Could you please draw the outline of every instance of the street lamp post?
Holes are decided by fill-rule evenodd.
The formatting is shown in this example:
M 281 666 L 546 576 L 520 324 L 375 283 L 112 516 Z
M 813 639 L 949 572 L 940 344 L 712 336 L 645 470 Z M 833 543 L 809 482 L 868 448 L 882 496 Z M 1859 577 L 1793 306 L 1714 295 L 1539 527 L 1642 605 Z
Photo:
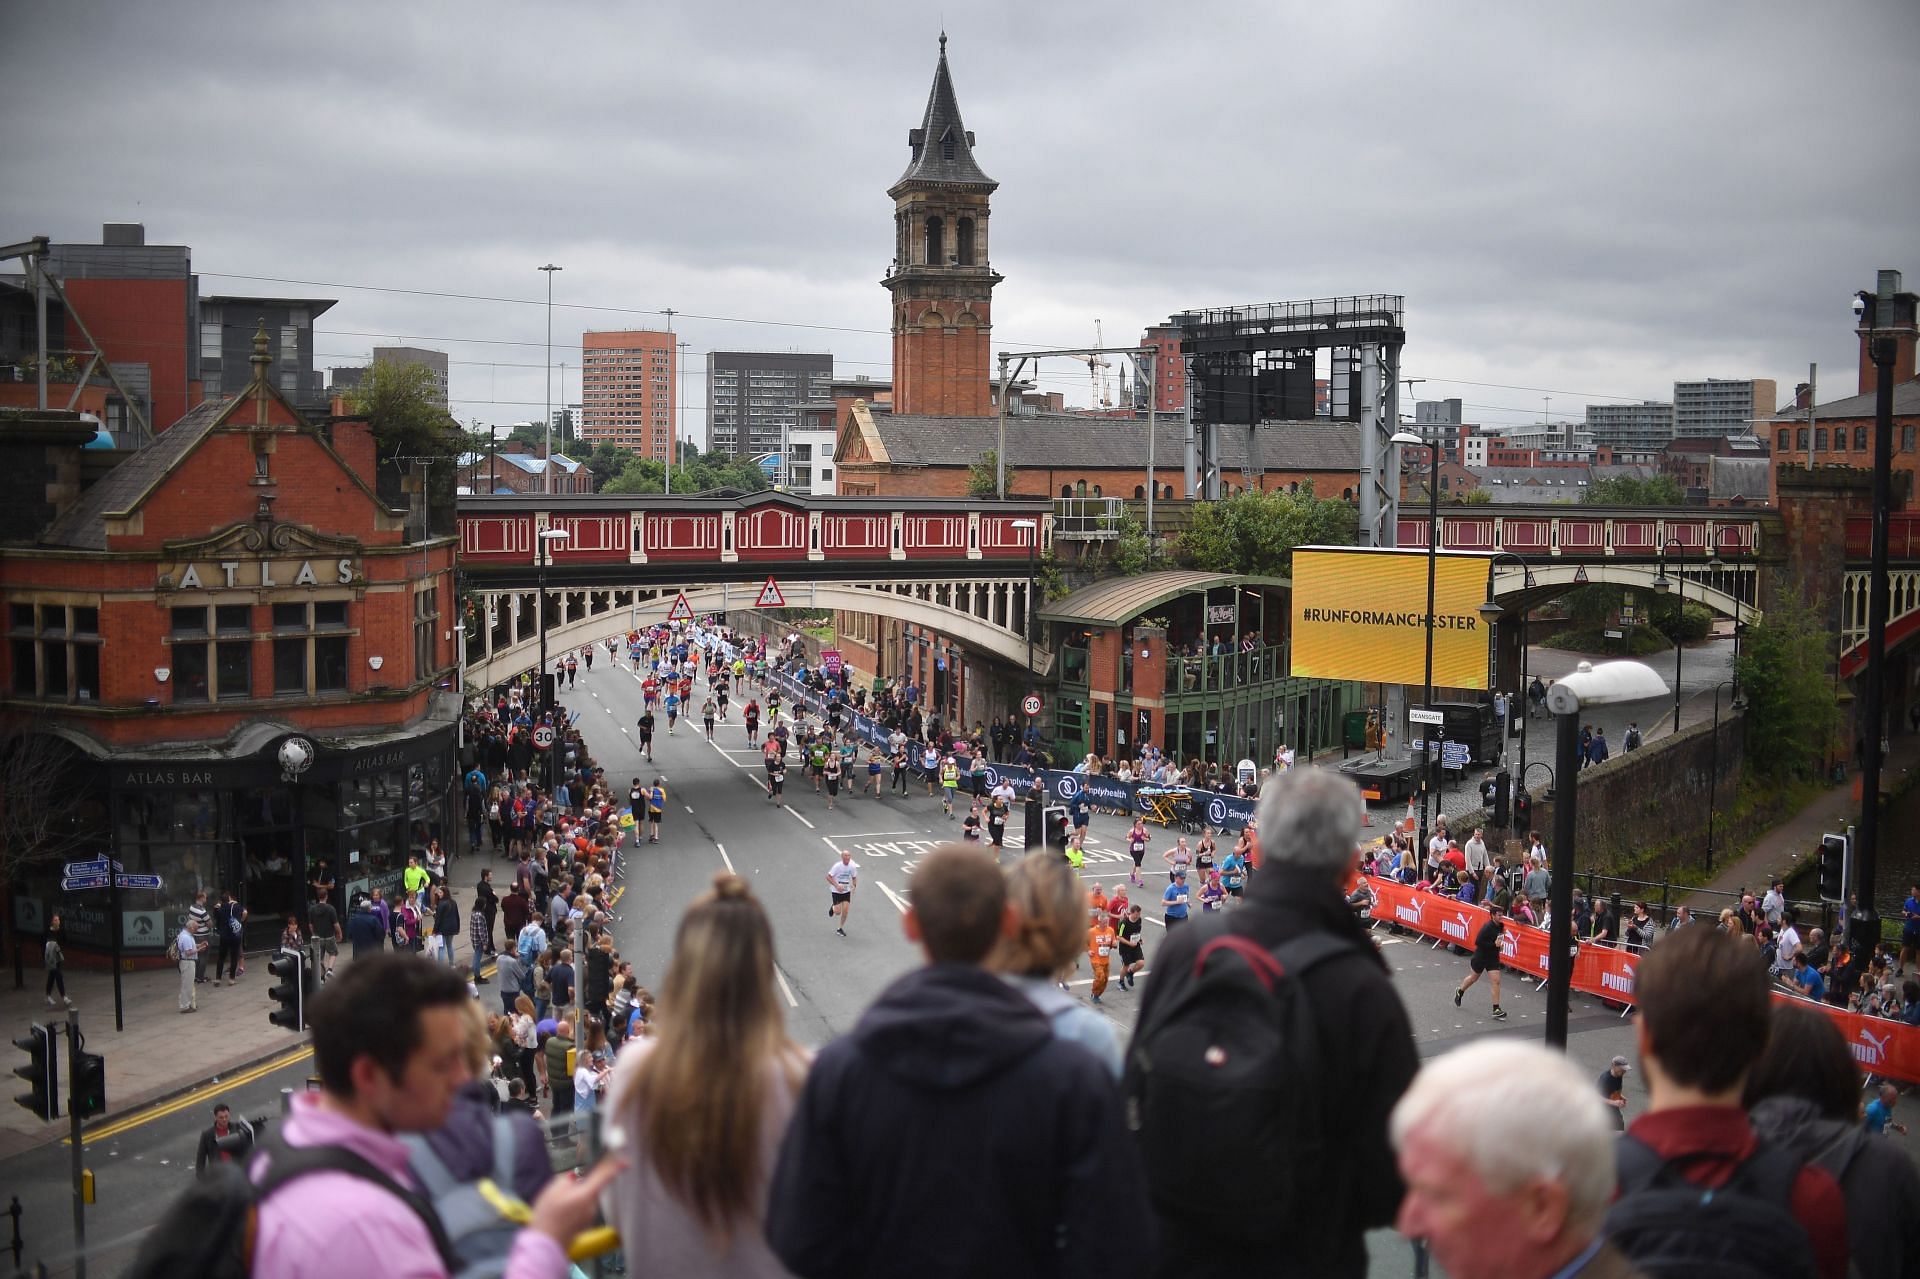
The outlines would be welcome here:
M 1677 583 L 1667 578 L 1664 567 L 1665 552 L 1670 547 L 1677 547 L 1684 553 L 1686 547 L 1676 538 L 1668 538 L 1660 548 L 1655 579 L 1652 585 L 1655 592 L 1664 595 L 1671 589 L 1675 591 L 1678 607 L 1674 629 L 1675 665 L 1673 725 L 1673 733 L 1678 734 L 1680 727 L 1684 617 L 1684 580 L 1676 569 Z
M 1398 444 L 1426 444 L 1429 449 L 1427 559 L 1427 591 L 1424 656 L 1424 708 L 1431 711 L 1433 700 L 1433 656 L 1435 621 L 1437 550 L 1439 531 L 1437 492 L 1440 452 L 1438 440 L 1428 441 L 1416 433 L 1401 431 L 1390 437 L 1390 442 Z M 1435 774 L 1439 754 L 1432 739 L 1433 725 L 1423 725 L 1422 739 L 1425 756 L 1422 771 L 1422 800 L 1419 819 L 1419 846 L 1423 854 L 1428 842 L 1429 822 L 1428 809 L 1431 798 L 1437 813 L 1438 801 Z
M 1534 586 L 1534 580 L 1528 560 L 1516 553 L 1503 551 L 1494 555 L 1489 562 L 1486 598 L 1479 610 L 1490 627 L 1498 623 L 1506 609 L 1495 600 L 1495 576 L 1498 565 L 1503 561 L 1513 561 L 1523 569 L 1522 599 L 1518 608 L 1520 655 L 1518 694 L 1508 700 L 1508 719 L 1527 706 L 1527 694 L 1529 670 L 1527 633 L 1528 613 L 1524 592 Z M 1524 776 L 1527 764 L 1527 745 L 1528 715 L 1521 713 L 1520 718 L 1520 737 L 1521 785 L 1524 789 Z M 1501 748 L 1503 756 L 1507 752 L 1504 739 Z M 1508 730 L 1503 723 L 1501 730 L 1504 735 Z M 1497 650 L 1494 656 L 1497 676 Z
M 546 408 L 545 417 L 545 458 L 543 464 L 543 492 L 551 495 L 553 470 L 552 455 L 552 361 L 551 357 L 552 343 L 552 291 L 553 273 L 564 269 L 556 265 L 547 264 L 537 269 L 546 274 L 547 285 L 546 318 L 547 323 L 545 377 Z M 546 674 L 543 661 L 542 678 Z
M 1614 661 L 1595 666 L 1583 660 L 1574 672 L 1556 681 L 1548 693 L 1547 706 L 1556 719 L 1556 762 L 1554 772 L 1554 830 L 1549 855 L 1550 892 L 1549 975 L 1545 1035 L 1547 1045 L 1565 1049 L 1573 962 L 1572 891 L 1575 866 L 1573 853 L 1579 764 L 1579 722 L 1583 708 L 1662 695 L 1667 690 L 1656 672 L 1641 662 Z
M 1033 687 L 1033 628 L 1032 605 L 1035 575 L 1035 548 L 1037 540 L 1038 522 L 1031 519 L 1018 519 L 1011 522 L 1011 527 L 1022 530 L 1028 547 L 1027 587 L 1023 612 L 1023 629 L 1025 633 L 1027 651 L 1025 677 L 1029 692 Z
M 1730 679 L 1715 685 L 1713 705 L 1713 735 L 1710 756 L 1710 765 L 1705 869 L 1711 874 L 1714 862 L 1714 845 L 1719 756 L 1719 718 L 1720 694 L 1722 689 L 1731 689 L 1734 695 L 1729 700 L 1729 709 L 1737 709 L 1737 685 Z
M 540 657 L 538 677 L 539 709 L 543 713 L 552 707 L 546 691 L 547 665 L 548 654 L 547 649 L 546 624 L 548 568 L 552 550 L 557 544 L 565 542 L 571 536 L 566 529 L 548 528 L 539 533 L 541 555 L 539 564 L 537 618 Z

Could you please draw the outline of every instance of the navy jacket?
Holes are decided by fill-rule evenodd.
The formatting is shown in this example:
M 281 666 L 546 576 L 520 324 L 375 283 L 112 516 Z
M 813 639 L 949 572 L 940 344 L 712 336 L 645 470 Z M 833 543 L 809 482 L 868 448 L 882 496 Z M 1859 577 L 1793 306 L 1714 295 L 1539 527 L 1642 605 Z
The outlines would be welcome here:
M 1116 1089 L 1102 1064 L 1081 1046 L 1055 1038 L 1044 1015 L 1016 989 L 982 969 L 936 964 L 910 973 L 890 984 L 850 1034 L 828 1045 L 816 1059 L 787 1132 L 771 1188 L 766 1238 L 785 1265 L 801 1278 L 914 1275 L 917 1279 L 1113 1275 L 1112 1223 L 1151 1221 L 1135 1148 L 1125 1133 Z

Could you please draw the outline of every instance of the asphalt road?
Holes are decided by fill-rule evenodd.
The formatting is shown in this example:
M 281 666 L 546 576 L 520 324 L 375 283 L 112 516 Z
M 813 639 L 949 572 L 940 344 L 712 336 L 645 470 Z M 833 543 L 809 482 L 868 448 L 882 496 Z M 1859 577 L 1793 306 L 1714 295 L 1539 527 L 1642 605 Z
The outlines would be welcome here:
M 642 696 L 631 670 L 600 663 L 563 697 L 613 782 L 664 777 L 670 799 L 661 844 L 628 848 L 627 886 L 614 926 L 618 946 L 647 984 L 658 986 L 671 951 L 675 924 L 686 904 L 729 867 L 750 880 L 774 922 L 779 979 L 794 1039 L 813 1048 L 848 1030 L 884 985 L 921 961 L 900 927 L 919 857 L 959 831 L 920 784 L 906 797 L 845 795 L 831 812 L 795 768 L 789 770 L 788 807 L 776 810 L 766 798 L 758 752 L 747 748 L 737 709 L 708 742 L 697 720 L 656 736 L 655 760 L 645 761 L 633 741 Z M 95 1244 L 126 1237 L 143 1226 L 191 1179 L 195 1144 L 216 1098 L 245 1115 L 278 1114 L 281 1088 L 303 1088 L 308 1068 L 297 1063 L 203 1088 L 167 1107 L 118 1119 L 88 1141 L 86 1160 L 99 1176 L 99 1202 L 88 1210 L 88 1236 Z M 1544 994 L 1509 973 L 1504 983 L 1505 1025 L 1490 1021 L 1484 981 L 1457 1010 L 1450 993 L 1466 970 L 1466 959 L 1416 939 L 1380 936 L 1423 1057 L 1490 1033 L 1530 1039 L 1543 1034 Z M 70 1248 L 69 1149 L 55 1144 L 0 1164 L 0 1194 L 21 1196 L 30 1259 Z M 1598 1002 L 1575 995 L 1570 1026 L 1571 1055 L 1596 1079 L 1613 1053 L 1634 1054 L 1632 1024 Z M 1085 878 L 1110 886 L 1126 877 L 1122 819 L 1095 814 Z M 826 869 L 844 846 L 862 867 L 846 938 L 837 936 L 827 916 Z M 1405 1241 L 1384 1230 L 1372 1239 L 1375 1277 L 1411 1275 L 1411 1252 Z M 1110 987 L 1103 1012 L 1126 1038 L 1132 1031 L 1137 997 Z M 95 1248 L 90 1276 L 116 1275 L 130 1251 Z M 1631 1116 L 1645 1099 L 1638 1071 L 1627 1077 Z M 1154 828 L 1149 866 L 1177 834 Z M 1149 974 L 1159 929 L 1148 928 Z M 1084 997 L 1089 979 L 1083 966 L 1074 989 Z

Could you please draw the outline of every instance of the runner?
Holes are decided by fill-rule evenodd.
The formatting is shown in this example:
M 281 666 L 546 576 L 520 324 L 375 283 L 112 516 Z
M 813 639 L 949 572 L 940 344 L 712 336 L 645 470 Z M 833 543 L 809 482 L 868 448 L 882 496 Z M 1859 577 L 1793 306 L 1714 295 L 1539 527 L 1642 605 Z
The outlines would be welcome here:
M 839 855 L 839 860 L 831 865 L 826 876 L 831 892 L 830 917 L 837 920 L 836 932 L 842 937 L 846 936 L 845 927 L 850 911 L 851 896 L 857 887 L 859 866 L 852 861 L 850 851 L 842 850 Z
M 1187 871 L 1183 868 L 1176 868 L 1171 875 L 1171 881 L 1162 894 L 1163 905 L 1163 919 L 1166 929 L 1170 931 L 1188 921 L 1189 905 L 1189 895 L 1186 880 Z
M 1145 826 L 1143 817 L 1137 816 L 1127 836 L 1128 848 L 1132 861 L 1132 868 L 1129 874 L 1129 882 L 1136 886 L 1145 886 L 1142 871 L 1143 860 L 1149 844 L 1149 835 Z
M 769 797 L 776 807 L 784 806 L 783 796 L 786 773 L 786 767 L 783 757 L 772 749 L 773 744 L 770 740 L 766 760 Z
M 949 820 L 954 820 L 954 801 L 959 779 L 959 769 L 953 757 L 949 755 L 943 761 L 940 767 L 940 778 L 942 806 Z
M 1169 865 L 1169 882 L 1177 875 L 1184 876 L 1192 863 L 1192 855 L 1185 836 L 1179 836 L 1175 846 L 1163 853 L 1163 860 Z
M 1217 846 L 1210 828 L 1203 825 L 1201 835 L 1194 853 L 1194 867 L 1197 875 L 1204 881 L 1208 874 L 1215 869 Z
M 824 735 L 815 733 L 807 742 L 805 754 L 807 770 L 817 795 L 821 793 L 827 762 L 830 755 L 837 759 L 837 752 L 831 751 Z
M 715 698 L 710 694 L 702 703 L 702 713 L 706 738 L 711 742 L 713 738 L 717 706 Z
M 758 745 L 760 717 L 760 708 L 757 700 L 749 698 L 743 710 L 743 714 L 747 743 L 750 748 Z
M 666 797 L 661 778 L 655 777 L 647 795 L 647 817 L 650 827 L 649 843 L 660 843 L 660 833 Z
M 729 682 L 723 674 L 716 682 L 712 682 L 713 695 L 718 705 L 718 716 L 721 722 L 726 722 L 731 688 Z
M 827 801 L 826 805 L 828 812 L 835 809 L 842 777 L 842 761 L 838 752 L 828 752 L 823 768 L 823 776 Z
M 1237 852 L 1230 849 L 1225 858 L 1220 864 L 1219 871 L 1225 891 L 1230 899 L 1243 899 L 1245 878 L 1244 867 Z
M 880 797 L 884 784 L 883 778 L 884 760 L 878 747 L 874 747 L 870 751 L 867 763 L 867 779 L 863 792 L 870 789 L 876 801 Z
M 573 654 L 568 654 L 565 660 L 565 672 L 569 689 L 573 688 L 577 678 L 578 660 Z
M 1126 913 L 1115 929 L 1117 947 L 1122 969 L 1118 984 L 1125 990 L 1137 987 L 1137 973 L 1145 967 L 1144 944 L 1144 922 L 1142 908 L 1136 904 L 1128 905 Z M 1116 902 L 1125 900 L 1123 894 L 1116 897 Z
M 1219 910 L 1226 900 L 1226 892 L 1223 885 L 1221 872 L 1216 869 L 1208 872 L 1199 894 L 1203 913 L 1211 914 Z
M 1130 905 L 1125 885 L 1117 886 L 1113 896 L 1107 904 L 1107 914 L 1109 925 L 1118 933 L 1121 924 L 1126 918 Z
M 905 743 L 894 747 L 891 757 L 893 787 L 901 796 L 906 796 L 909 777 L 909 757 Z
M 634 777 L 631 782 L 629 796 L 630 805 L 629 810 L 633 825 L 634 842 L 636 847 L 643 842 L 646 799 L 646 791 L 638 777 Z
M 655 726 L 655 717 L 650 705 L 645 708 L 637 723 L 639 738 L 638 747 L 645 755 L 648 762 L 653 762 L 653 738 Z
M 681 702 L 680 694 L 674 689 L 678 686 L 670 685 L 664 700 L 664 706 L 669 734 L 673 736 Z
M 591 673 L 595 655 L 595 645 L 589 644 L 582 647 L 581 651 L 581 655 L 584 660 L 588 672 Z
M 1088 947 L 1089 958 L 1092 971 L 1092 1003 L 1102 1004 L 1102 996 L 1109 982 L 1111 957 L 1117 941 L 1116 933 L 1109 924 L 1105 910 L 1098 905 L 1091 909 L 1091 924 Z
M 996 791 L 989 797 L 986 819 L 990 842 L 996 851 L 1004 847 L 1005 830 L 1010 813 L 1010 806 L 1007 799 Z
M 968 813 L 962 822 L 962 832 L 963 840 L 970 843 L 978 843 L 981 837 L 982 811 L 980 800 L 976 799 L 971 803 Z
M 926 775 L 927 795 L 932 798 L 939 780 L 940 764 L 940 753 L 935 745 L 928 743 L 921 752 L 921 765 Z
M 1507 1015 L 1500 1004 L 1501 970 L 1500 944 L 1504 934 L 1504 925 L 1500 905 L 1494 904 L 1489 907 L 1489 918 L 1476 933 L 1474 950 L 1470 963 L 1471 972 L 1456 989 L 1453 1000 L 1457 1008 L 1462 1005 L 1465 992 L 1484 974 L 1488 976 L 1492 998 L 1491 1016 L 1497 1020 L 1505 1020 Z

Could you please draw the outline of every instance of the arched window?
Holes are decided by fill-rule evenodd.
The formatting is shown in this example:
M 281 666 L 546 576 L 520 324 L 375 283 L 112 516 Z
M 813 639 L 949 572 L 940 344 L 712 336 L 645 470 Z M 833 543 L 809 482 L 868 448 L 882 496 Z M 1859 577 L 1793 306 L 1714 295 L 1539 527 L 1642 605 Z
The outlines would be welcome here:
M 953 131 L 950 126 L 941 138 L 942 160 L 949 162 L 956 159 L 956 139 Z
M 1103 496 L 1102 491 L 1102 486 L 1097 483 L 1092 486 L 1092 496 L 1099 498 Z
M 1070 498 L 1073 496 L 1072 485 L 1063 483 L 1060 494 L 1061 498 Z
M 925 247 L 926 251 L 925 262 L 930 265 L 943 265 L 945 260 L 943 232 L 944 228 L 942 219 L 936 215 L 927 218 L 925 224 Z
M 1299 486 L 1297 481 L 1289 483 L 1289 494 L 1297 494 L 1299 490 Z
M 1174 498 L 1173 488 L 1170 484 L 1163 486 L 1162 499 L 1170 501 Z
M 975 266 L 974 222 L 972 218 L 962 217 L 956 221 L 956 248 L 959 264 L 963 266 Z
M 1342 499 L 1350 502 L 1353 498 L 1353 491 L 1351 487 L 1343 489 Z
M 1143 485 L 1135 485 L 1133 496 L 1135 500 L 1142 500 L 1145 496 L 1145 489 Z
M 1083 479 L 1075 482 L 1075 497 L 1085 497 L 1087 494 L 1087 482 Z

